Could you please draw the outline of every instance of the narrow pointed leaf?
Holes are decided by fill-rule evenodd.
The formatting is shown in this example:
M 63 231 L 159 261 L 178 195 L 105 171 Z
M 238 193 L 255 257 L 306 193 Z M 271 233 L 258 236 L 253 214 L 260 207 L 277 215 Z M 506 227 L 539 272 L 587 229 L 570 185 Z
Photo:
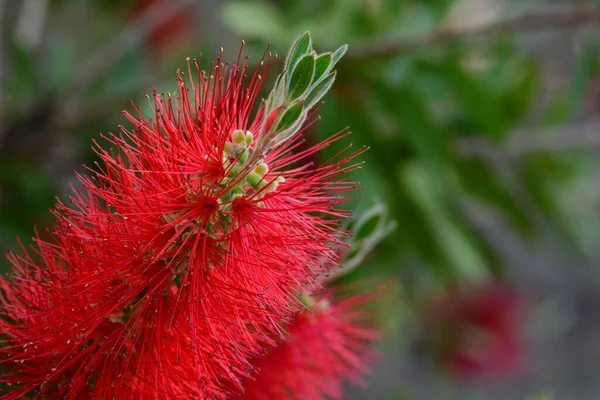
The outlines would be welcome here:
M 311 84 L 312 82 L 315 70 L 315 59 L 314 54 L 308 54 L 299 60 L 295 66 L 291 74 L 288 91 L 288 99 L 292 101 L 299 98 L 304 94 Z
M 306 109 L 309 110 L 317 104 L 331 88 L 335 80 L 337 72 L 335 71 L 328 75 L 320 82 L 312 88 L 306 97 L 305 101 L 306 103 Z
M 332 56 L 331 68 L 333 68 L 342 57 L 344 56 L 348 49 L 348 45 L 343 45 L 334 52 Z
M 298 101 L 290 106 L 281 116 L 276 126 L 276 132 L 282 131 L 288 128 L 294 124 L 300 117 L 302 113 L 304 106 L 304 102 Z
M 312 42 L 309 31 L 305 33 L 295 41 L 291 48 L 287 58 L 286 57 L 285 69 L 289 70 L 305 55 L 312 51 Z
M 275 138 L 273 143 L 275 147 L 280 145 L 284 143 L 297 133 L 302 127 L 307 117 L 306 111 L 302 111 L 300 115 L 296 118 L 295 122 L 284 130 L 278 132 Z
M 327 73 L 330 69 L 332 58 L 332 53 L 326 53 L 317 57 L 315 61 L 315 71 L 314 75 L 313 82 L 316 82 Z

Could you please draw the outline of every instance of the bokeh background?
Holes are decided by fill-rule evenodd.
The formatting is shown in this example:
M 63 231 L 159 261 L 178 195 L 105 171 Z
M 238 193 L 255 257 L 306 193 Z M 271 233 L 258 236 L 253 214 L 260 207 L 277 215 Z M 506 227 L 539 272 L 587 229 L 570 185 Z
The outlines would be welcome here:
M 356 233 L 345 259 L 349 272 L 337 278 L 342 283 L 359 282 L 365 289 L 383 291 L 375 307 L 375 321 L 384 334 L 378 358 L 364 388 L 349 387 L 349 399 L 537 399 L 598 400 L 600 393 L 600 4 L 590 0 L 202 0 L 0 0 L 0 252 L 19 247 L 16 236 L 27 246 L 35 227 L 41 232 L 53 222 L 48 209 L 76 183 L 73 171 L 94 162 L 89 140 L 126 122 L 120 113 L 133 101 L 144 106 L 146 93 L 174 91 L 176 69 L 185 67 L 185 57 L 201 54 L 211 61 L 223 46 L 226 59 L 236 60 L 242 37 L 252 61 L 256 64 L 269 41 L 273 52 L 283 56 L 295 37 L 310 29 L 318 51 L 332 50 L 347 42 L 351 49 L 338 67 L 338 81 L 320 109 L 321 120 L 306 133 L 313 143 L 349 125 L 354 144 L 371 146 L 355 176 L 365 187 L 362 196 L 348 203 L 356 212 L 351 228 Z M 6 273 L 9 264 L 2 259 L 0 267 Z M 265 83 L 265 96 L 274 76 Z

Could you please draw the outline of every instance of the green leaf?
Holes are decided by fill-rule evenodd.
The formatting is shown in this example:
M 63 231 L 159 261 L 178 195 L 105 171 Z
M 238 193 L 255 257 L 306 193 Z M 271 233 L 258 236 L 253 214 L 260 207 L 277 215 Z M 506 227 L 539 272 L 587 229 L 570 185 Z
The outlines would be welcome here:
M 560 93 L 557 97 L 552 100 L 545 111 L 545 114 L 542 121 L 543 125 L 556 125 L 563 122 L 569 117 L 570 111 L 570 105 L 565 95 Z
M 288 99 L 292 101 L 301 97 L 306 91 L 312 82 L 315 70 L 315 58 L 314 54 L 308 54 L 300 59 L 296 64 L 290 76 L 288 91 Z
M 140 72 L 145 64 L 143 48 L 135 47 L 129 51 L 114 64 L 112 68 L 105 73 L 90 89 L 90 93 L 97 96 L 104 97 L 108 97 L 121 96 L 139 89 L 142 81 L 142 76 Z
M 496 211 L 500 213 L 521 233 L 525 235 L 533 233 L 534 226 L 530 216 L 525 213 L 517 200 L 512 197 L 509 191 L 487 163 L 478 159 L 462 159 L 456 161 L 457 174 L 460 184 L 463 190 L 471 195 L 493 207 Z
M 314 81 L 317 82 L 326 72 L 330 70 L 331 63 L 332 59 L 332 53 L 326 53 L 321 55 L 316 58 L 315 63 Z
M 285 66 L 285 70 L 289 70 L 297 64 L 301 58 L 312 51 L 312 40 L 309 32 L 305 32 L 304 34 L 295 41 L 290 50 L 286 59 Z
M 412 147 L 415 152 L 422 156 L 432 164 L 441 165 L 446 161 L 448 156 L 447 143 L 447 138 L 443 135 L 443 131 L 438 127 L 426 106 L 426 100 L 416 91 L 408 87 L 405 87 L 398 90 L 387 92 L 386 97 L 389 103 L 388 105 L 396 118 L 408 144 Z
M 389 220 L 387 207 L 382 203 L 376 202 L 373 206 L 358 216 L 352 227 L 353 235 L 348 244 L 352 245 L 349 251 L 345 254 L 342 260 L 346 272 L 342 271 L 344 275 L 359 266 L 374 249 L 379 244 L 396 229 L 396 222 Z
M 532 395 L 527 398 L 526 400 L 552 400 L 555 398 L 553 394 L 549 391 L 548 390 L 544 390 L 540 392 Z
M 224 5 L 221 11 L 222 17 L 224 22 L 229 28 L 240 36 L 247 38 L 255 38 L 267 41 L 280 36 L 286 31 L 283 15 L 280 13 L 279 9 L 266 2 L 232 2 Z
M 348 49 L 348 44 L 340 46 L 332 55 L 331 66 L 332 69 L 338 62 L 344 56 Z
M 600 70 L 600 62 L 598 54 L 598 43 L 593 41 L 586 44 L 586 45 L 580 59 L 577 61 L 577 65 L 569 89 L 569 100 L 571 111 L 572 112 L 579 109 L 583 102 L 586 93 L 593 79 L 597 77 L 597 75 Z
M 36 61 L 34 56 L 23 47 L 15 42 L 9 42 L 9 46 L 7 46 L 7 51 L 12 62 L 9 79 L 6 79 L 6 87 L 5 92 L 12 94 L 5 99 L 9 103 L 13 102 L 16 104 L 27 101 L 35 95 L 35 91 L 39 84 L 39 77 L 36 68 Z
M 50 77 L 51 84 L 55 87 L 61 87 L 65 86 L 70 82 L 76 62 L 75 57 L 75 45 L 72 37 L 66 36 L 60 36 L 54 40 L 51 46 L 49 46 L 48 63 L 48 69 L 50 72 Z
M 328 75 L 317 84 L 311 88 L 308 94 L 305 99 L 306 105 L 306 109 L 309 110 L 320 101 L 329 90 L 332 86 L 335 80 L 337 72 L 335 71 Z
M 527 114 L 539 88 L 540 77 L 538 65 L 532 63 L 520 65 L 520 71 L 513 83 L 504 89 L 502 96 L 504 121 L 511 125 L 519 123 Z
M 266 105 L 266 110 L 265 114 L 267 115 L 273 110 L 278 107 L 283 103 L 285 96 L 285 74 L 280 74 L 277 78 L 273 86 L 273 88 L 267 100 Z
M 481 79 L 476 79 L 455 62 L 450 62 L 439 68 L 439 71 L 447 78 L 458 101 L 473 120 L 476 125 L 475 129 L 481 130 L 481 133 L 489 136 L 493 139 L 501 139 L 506 132 L 506 123 L 504 119 L 501 104 L 497 96 L 492 89 L 485 84 Z
M 442 179 L 436 169 L 430 168 L 424 163 L 414 162 L 402 169 L 398 169 L 399 178 L 405 183 L 416 204 L 423 209 L 434 234 L 443 250 L 445 255 L 455 271 L 461 277 L 476 281 L 486 276 L 484 269 L 486 263 L 476 244 L 475 240 L 465 230 L 448 205 L 443 188 Z
M 354 233 L 353 240 L 359 241 L 373 234 L 379 225 L 381 220 L 383 216 L 379 213 L 367 212 L 366 214 L 361 216 L 356 223 L 354 227 Z
M 297 121 L 301 117 L 304 106 L 304 101 L 297 101 L 288 108 L 282 115 L 277 123 L 275 131 L 278 132 L 283 131 L 290 127 L 294 125 Z

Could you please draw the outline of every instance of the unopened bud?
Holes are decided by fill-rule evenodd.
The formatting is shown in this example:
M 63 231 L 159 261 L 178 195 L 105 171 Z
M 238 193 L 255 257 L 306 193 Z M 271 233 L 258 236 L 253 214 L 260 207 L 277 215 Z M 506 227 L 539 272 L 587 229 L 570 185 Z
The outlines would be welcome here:
M 252 172 L 248 174 L 246 178 L 247 182 L 253 187 L 255 188 L 259 186 L 260 182 L 263 180 L 262 176 L 261 176 L 255 172 Z
M 236 176 L 241 173 L 242 169 L 242 167 L 237 164 L 235 164 L 229 171 L 228 175 L 231 176 Z
M 239 157 L 239 162 L 242 164 L 246 163 L 247 160 L 249 155 L 249 152 L 247 148 L 244 148 L 241 153 Z
M 231 191 L 231 201 L 236 200 L 244 197 L 245 195 L 244 191 L 240 188 L 236 186 Z
M 277 190 L 277 189 L 279 185 L 277 181 L 272 181 L 264 188 L 265 193 L 271 193 Z
M 235 130 L 234 132 L 233 130 L 232 137 L 233 143 L 238 144 L 238 145 L 244 143 L 246 139 L 246 137 L 245 133 L 241 130 Z
M 254 138 L 253 134 L 249 131 L 247 131 L 245 135 L 245 142 L 247 145 L 251 145 L 253 142 Z
M 262 162 L 255 167 L 254 172 L 261 176 L 264 176 L 268 173 L 269 169 L 268 165 L 266 163 Z

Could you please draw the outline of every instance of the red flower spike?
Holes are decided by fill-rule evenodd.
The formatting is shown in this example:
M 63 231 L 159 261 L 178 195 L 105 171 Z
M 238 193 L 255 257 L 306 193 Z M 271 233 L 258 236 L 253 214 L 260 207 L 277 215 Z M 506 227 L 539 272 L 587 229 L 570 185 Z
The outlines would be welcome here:
M 504 377 L 516 371 L 523 359 L 523 339 L 524 303 L 520 294 L 510 287 L 498 284 L 492 284 L 459 291 L 453 290 L 446 292 L 433 303 L 428 329 L 436 342 L 439 359 L 443 367 L 457 377 L 463 379 L 498 378 Z
M 105 136 L 114 147 L 111 151 L 94 144 L 102 163 L 87 176 L 79 176 L 83 189 L 72 194 L 70 207 L 59 202 L 54 210 L 57 222 L 48 242 L 37 237 L 32 255 L 9 256 L 14 268 L 13 276 L 0 280 L 0 338 L 0 381 L 7 389 L 0 397 L 7 400 L 25 396 L 73 399 L 141 399 L 174 398 L 223 399 L 242 390 L 242 384 L 253 370 L 250 360 L 282 338 L 282 327 L 303 307 L 295 295 L 304 287 L 318 287 L 317 277 L 338 264 L 333 243 L 339 243 L 338 221 L 348 214 L 334 207 L 345 200 L 341 194 L 356 187 L 339 176 L 356 167 L 348 162 L 359 153 L 340 157 L 314 169 L 306 161 L 316 152 L 347 134 L 340 133 L 309 149 L 294 153 L 301 142 L 302 129 L 270 151 L 253 154 L 253 145 L 260 139 L 265 113 L 261 107 L 254 119 L 250 114 L 269 63 L 253 74 L 246 88 L 247 63 L 224 65 L 219 57 L 206 74 L 189 70 L 189 85 L 184 82 L 184 73 L 179 74 L 179 92 L 174 97 L 153 95 L 154 118 L 125 113 L 134 129 L 121 128 L 121 134 Z M 339 308 L 313 317 L 361 338 L 369 336 L 360 329 L 333 317 Z M 336 349 L 346 362 L 336 374 L 357 369 L 352 355 L 358 342 Z M 341 306 L 345 318 L 353 316 Z
M 312 309 L 301 314 L 289 328 L 289 334 L 286 340 L 254 363 L 257 371 L 255 376 L 249 378 L 245 386 L 245 393 L 237 399 L 242 400 L 265 400 L 269 399 L 286 400 L 300 399 L 305 400 L 339 399 L 343 396 L 342 383 L 347 380 L 361 383 L 361 377 L 366 371 L 366 366 L 373 356 L 370 346 L 378 337 L 374 330 L 367 327 L 365 323 L 368 316 L 366 312 L 357 310 L 366 299 L 359 296 L 338 303 L 330 304 L 328 299 L 318 300 Z

